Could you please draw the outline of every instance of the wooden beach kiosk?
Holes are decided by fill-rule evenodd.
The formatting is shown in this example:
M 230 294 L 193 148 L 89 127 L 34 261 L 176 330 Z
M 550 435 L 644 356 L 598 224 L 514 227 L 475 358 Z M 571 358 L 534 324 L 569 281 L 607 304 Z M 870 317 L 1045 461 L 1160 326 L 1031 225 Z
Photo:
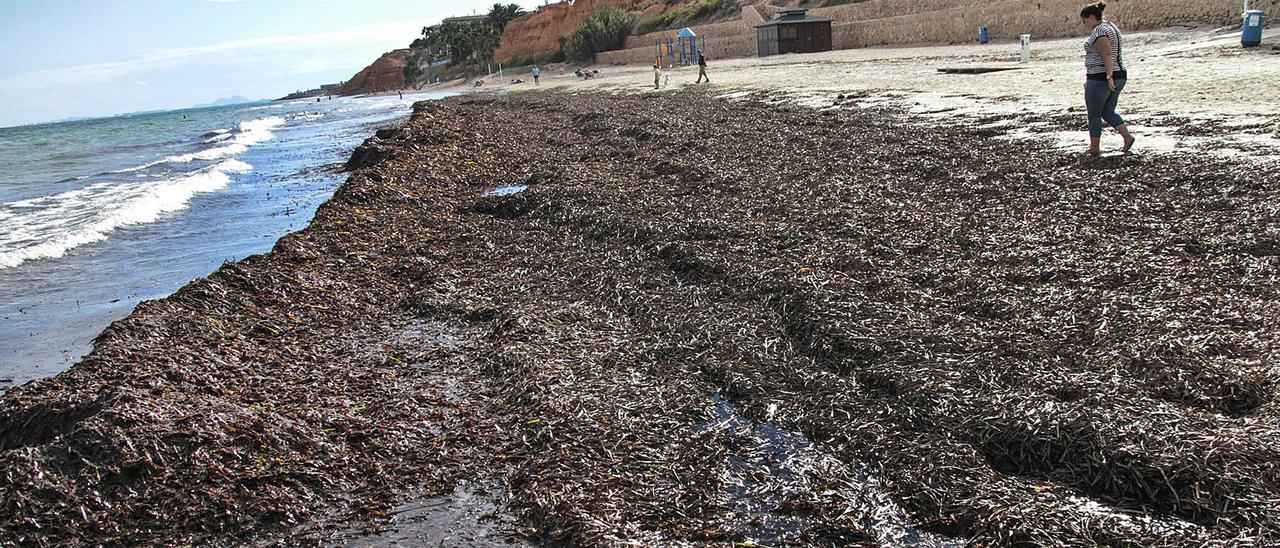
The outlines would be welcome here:
M 828 51 L 832 50 L 832 19 L 807 15 L 807 9 L 782 9 L 774 19 L 756 26 L 758 42 L 758 55 L 762 57 L 772 55 L 791 53 L 806 53 Z

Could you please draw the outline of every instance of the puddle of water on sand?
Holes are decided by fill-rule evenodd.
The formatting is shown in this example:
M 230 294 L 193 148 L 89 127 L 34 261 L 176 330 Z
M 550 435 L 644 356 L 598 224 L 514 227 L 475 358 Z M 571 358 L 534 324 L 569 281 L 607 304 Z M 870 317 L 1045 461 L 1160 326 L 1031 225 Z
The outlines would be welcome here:
M 463 352 L 463 344 L 461 339 L 463 335 L 456 326 L 443 322 L 427 320 L 419 320 L 410 324 L 402 330 L 396 346 L 400 347 L 400 351 L 432 347 L 451 353 Z M 451 404 L 458 405 L 466 400 L 463 383 L 458 377 L 447 369 L 437 370 L 433 369 L 428 377 L 439 390 L 439 395 Z M 423 367 L 428 364 L 419 363 L 412 351 L 403 353 L 403 357 L 414 367 Z M 444 435 L 443 425 L 433 425 L 433 434 Z
M 512 195 L 523 191 L 527 189 L 527 185 L 520 184 L 522 185 L 512 185 L 500 187 L 488 191 L 483 194 L 484 197 L 498 197 Z
M 1135 152 L 1172 153 L 1202 152 L 1221 157 L 1266 159 L 1280 156 L 1280 141 L 1265 135 L 1242 134 L 1209 136 L 1205 137 L 1176 135 L 1176 128 L 1141 126 L 1133 124 L 1131 128 L 1138 140 Z M 1030 139 L 1048 139 L 1054 148 L 1071 151 L 1083 149 L 1086 143 L 1086 132 L 1083 127 L 1079 130 L 1036 132 L 1023 128 L 1012 129 L 998 138 L 1011 140 Z M 1113 133 L 1103 134 L 1103 150 L 1119 149 L 1121 139 Z
M 1015 140 L 1024 139 L 1050 139 L 1055 147 L 1066 150 L 1082 149 L 1084 145 L 1084 114 L 1078 113 L 1081 129 L 1068 131 L 1033 131 L 1052 127 L 1050 123 L 1024 122 L 1019 119 L 1030 113 L 1051 113 L 1055 111 L 1048 106 L 1031 103 L 980 100 L 938 92 L 920 92 L 896 99 L 862 100 L 858 105 L 864 107 L 891 105 L 905 108 L 908 112 L 936 120 L 965 119 L 998 116 L 1007 117 L 1007 121 L 978 126 L 1010 130 L 999 138 Z M 1268 117 L 1255 115 L 1229 115 L 1222 113 L 1187 113 L 1196 121 L 1218 123 L 1228 128 L 1245 128 L 1235 133 L 1224 135 L 1186 136 L 1174 134 L 1177 128 L 1144 126 L 1129 124 L 1139 139 L 1139 151 L 1172 153 L 1177 152 L 1205 152 L 1223 157 L 1246 158 L 1272 158 L 1280 156 L 1280 142 L 1266 125 L 1276 121 Z
M 457 329 L 443 322 L 429 321 L 418 321 L 409 325 L 401 334 L 403 341 L 411 343 L 424 343 L 437 345 L 449 348 L 457 348 L 460 344 Z
M 511 520 L 500 511 L 501 490 L 493 487 L 484 488 L 464 481 L 459 483 L 450 494 L 411 500 L 388 512 L 391 517 L 387 522 L 361 530 L 349 531 L 342 545 L 351 547 L 384 546 L 492 546 L 498 545 L 531 546 L 528 542 L 509 538 L 504 530 Z
M 921 530 L 885 491 L 880 481 L 862 470 L 851 468 L 841 461 L 821 452 L 803 435 L 785 430 L 775 424 L 748 419 L 739 413 L 736 405 L 715 393 L 710 396 L 715 404 L 715 418 L 698 426 L 698 432 L 722 431 L 732 436 L 750 440 L 753 444 L 749 456 L 737 455 L 731 457 L 724 482 L 729 505 L 735 514 L 735 526 L 754 542 L 768 544 L 802 532 L 818 524 L 811 516 L 781 512 L 780 508 L 790 496 L 804 492 L 814 471 L 834 471 L 836 476 L 849 478 L 843 489 L 838 489 L 838 494 L 848 506 L 849 512 L 859 516 L 861 527 L 884 545 L 898 546 L 949 547 L 963 544 Z
M 1156 518 L 1143 514 L 1127 514 L 1088 498 L 1073 495 L 1066 498 L 1079 510 L 1085 513 L 1117 521 L 1127 527 L 1145 531 L 1156 530 L 1166 534 L 1182 533 L 1189 538 L 1199 538 L 1203 536 L 1203 527 L 1199 525 L 1176 518 Z

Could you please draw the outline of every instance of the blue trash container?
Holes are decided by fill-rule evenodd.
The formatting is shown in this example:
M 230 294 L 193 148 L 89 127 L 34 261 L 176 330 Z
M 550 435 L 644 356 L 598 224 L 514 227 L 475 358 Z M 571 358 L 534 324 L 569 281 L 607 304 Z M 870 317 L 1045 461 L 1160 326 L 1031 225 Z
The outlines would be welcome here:
M 1252 47 L 1260 45 L 1262 40 L 1262 32 L 1265 16 L 1264 10 L 1249 10 L 1244 13 L 1244 19 L 1241 43 L 1245 47 Z
M 984 26 L 980 26 L 978 30 L 978 40 L 980 44 L 987 44 L 989 41 L 989 34 L 988 27 Z

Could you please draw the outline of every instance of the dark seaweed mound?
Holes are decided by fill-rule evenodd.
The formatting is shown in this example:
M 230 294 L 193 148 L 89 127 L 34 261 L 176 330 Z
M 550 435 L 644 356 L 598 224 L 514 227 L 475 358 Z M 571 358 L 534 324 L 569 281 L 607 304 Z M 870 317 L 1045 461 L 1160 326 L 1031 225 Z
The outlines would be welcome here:
M 403 501 L 451 493 L 462 479 L 495 486 L 513 535 L 541 543 L 723 544 L 727 539 L 798 545 L 966 541 L 981 544 L 1097 545 L 1274 544 L 1280 542 L 1280 420 L 1275 401 L 1280 324 L 1280 167 L 1176 155 L 1081 160 L 1033 142 L 992 139 L 980 129 L 926 126 L 902 111 L 853 108 L 820 111 L 722 99 L 693 91 L 672 95 L 529 94 L 420 103 L 411 122 L 370 141 L 349 165 L 355 172 L 305 231 L 283 238 L 271 253 L 228 265 L 163 301 L 149 302 L 102 334 L 93 353 L 66 374 L 11 390 L 0 405 L 0 544 L 272 541 L 288 534 L 304 541 L 343 541 L 356 529 L 386 527 Z M 491 189 L 520 185 L 523 191 L 486 196 Z

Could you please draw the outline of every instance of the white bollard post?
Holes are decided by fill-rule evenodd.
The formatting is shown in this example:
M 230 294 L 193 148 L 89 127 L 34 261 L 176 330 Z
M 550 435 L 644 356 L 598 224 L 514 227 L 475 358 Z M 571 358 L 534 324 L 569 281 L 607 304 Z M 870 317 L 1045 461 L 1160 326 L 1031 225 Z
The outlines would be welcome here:
M 1021 54 L 1021 64 L 1027 64 L 1030 62 L 1030 49 L 1031 35 L 1027 34 L 1023 34 L 1020 36 Z

